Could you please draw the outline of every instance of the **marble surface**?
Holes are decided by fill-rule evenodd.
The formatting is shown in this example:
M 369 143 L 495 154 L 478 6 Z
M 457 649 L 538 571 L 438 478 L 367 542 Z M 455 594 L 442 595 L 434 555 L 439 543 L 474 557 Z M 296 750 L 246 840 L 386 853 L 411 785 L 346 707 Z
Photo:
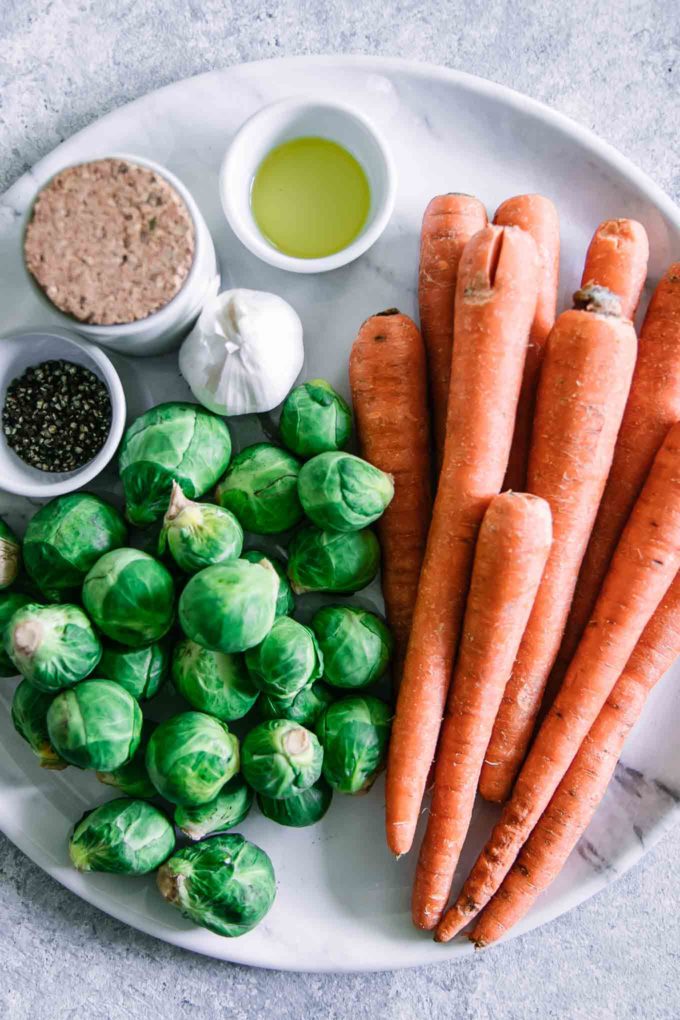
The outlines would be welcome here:
M 8 1017 L 39 1016 L 48 997 L 51 1016 L 124 1016 L 153 1015 L 152 996 L 165 989 L 164 1015 L 243 1016 L 280 1015 L 409 1017 L 424 1013 L 477 1017 L 580 1016 L 676 1017 L 679 1001 L 673 980 L 678 929 L 672 873 L 674 835 L 636 871 L 590 904 L 538 933 L 473 959 L 412 973 L 346 978 L 290 977 L 243 970 L 193 958 L 121 927 L 69 895 L 8 847 L 3 858 L 5 909 L 3 971 L 0 975 L 0 1004 Z M 268 54 L 277 37 L 284 52 L 331 49 L 400 52 L 444 62 L 506 81 L 581 118 L 622 148 L 673 193 L 671 117 L 678 29 L 656 4 L 621 4 L 619 13 L 606 21 L 588 20 L 589 38 L 584 42 L 578 2 L 557 23 L 539 6 L 531 22 L 512 22 L 503 4 L 489 5 L 495 20 L 467 20 L 466 31 L 437 42 L 435 8 L 418 4 L 380 4 L 372 20 L 336 3 L 319 17 L 319 5 L 272 5 L 222 26 L 225 5 L 169 8 L 157 37 L 146 37 L 133 6 L 116 5 L 117 22 L 107 4 L 23 4 L 3 8 L 0 36 L 9 40 L 0 57 L 3 131 L 17 160 L 7 179 L 55 144 L 54 123 L 63 123 L 63 135 L 131 95 L 205 67 L 214 59 L 208 41 L 220 39 L 220 64 Z M 68 59 L 59 42 L 72 29 L 84 34 L 78 60 Z M 437 17 L 464 24 L 465 4 L 437 5 Z M 643 782 L 635 771 L 621 773 L 619 786 L 635 799 Z M 512 40 L 527 48 L 524 73 L 515 64 Z M 62 104 L 45 117 L 41 104 Z M 96 992 L 101 986 L 110 990 L 105 1004 Z M 652 45 L 653 26 L 664 52 Z M 195 47 L 179 45 L 189 33 Z M 30 968 L 41 969 L 37 983 Z

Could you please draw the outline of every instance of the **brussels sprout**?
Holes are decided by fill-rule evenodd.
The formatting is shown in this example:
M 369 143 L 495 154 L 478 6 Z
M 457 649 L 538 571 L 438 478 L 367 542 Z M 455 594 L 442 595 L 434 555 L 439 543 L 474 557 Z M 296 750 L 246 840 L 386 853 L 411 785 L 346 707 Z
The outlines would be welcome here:
M 145 762 L 146 749 L 151 735 L 155 729 L 157 724 L 150 720 L 144 719 L 142 725 L 141 740 L 133 756 L 125 763 L 110 771 L 98 771 L 95 776 L 103 784 L 116 788 L 127 796 L 136 798 L 149 799 L 156 797 L 157 792 L 148 775 Z
M 240 775 L 235 775 L 225 785 L 215 799 L 204 805 L 192 807 L 175 807 L 174 820 L 178 828 L 192 840 L 198 840 L 210 835 L 228 830 L 243 821 L 250 811 L 253 801 L 253 792 Z
M 125 433 L 120 449 L 119 468 L 125 496 L 127 517 L 134 524 L 144 526 L 162 517 L 168 505 L 173 481 L 177 482 L 189 499 L 200 498 L 215 484 L 228 466 L 231 454 L 231 436 L 225 421 L 197 404 L 185 402 L 169 402 L 153 407 L 135 420 Z
M 72 863 L 79 870 L 134 875 L 143 875 L 155 870 L 173 853 L 176 841 L 173 828 L 167 817 L 157 808 L 144 801 L 121 798 L 106 803 L 86 813 L 74 828 L 69 843 L 69 855 Z
M 314 784 L 321 774 L 323 751 L 314 733 L 288 719 L 272 719 L 259 724 L 248 733 L 243 742 L 241 768 L 246 781 L 259 793 L 276 798 L 283 798 L 296 794 Z
M 356 794 L 370 788 L 384 761 L 388 743 L 391 721 L 391 709 L 382 701 L 372 696 L 354 696 L 341 699 L 327 708 L 316 723 L 316 733 L 324 749 L 323 775 L 333 788 L 341 793 Z
M 89 493 L 74 493 L 55 498 L 43 506 L 29 522 L 24 538 L 23 556 L 27 572 L 44 592 L 57 602 L 81 586 L 86 574 L 103 554 L 126 544 L 127 529 L 120 512 L 98 497 Z
M 287 578 L 285 564 L 277 558 L 258 550 L 250 550 L 242 553 L 242 558 L 250 562 L 261 564 L 266 563 L 275 569 L 278 579 L 278 589 L 275 613 L 276 617 L 291 614 L 295 607 L 295 599 L 289 582 Z
M 280 436 L 285 445 L 300 457 L 310 457 L 323 452 L 339 450 L 345 447 L 351 435 L 352 427 L 351 411 L 347 403 L 326 380 L 315 379 L 294 388 L 284 402 L 280 420 Z
M 321 676 L 323 671 L 323 660 L 315 636 L 309 628 L 287 616 L 276 618 L 270 631 L 260 644 L 246 652 L 245 659 L 251 678 L 261 691 L 274 697 L 291 699 L 303 689 Z
M 172 625 L 174 612 L 174 585 L 171 575 L 163 565 L 146 553 L 133 548 L 121 548 L 106 554 L 97 561 L 85 578 L 82 595 L 85 608 L 95 623 L 108 638 L 136 649 L 157 640 L 165 635 Z
M 112 771 L 131 759 L 140 744 L 142 724 L 142 713 L 136 700 L 118 684 L 104 679 L 84 680 L 74 687 L 63 691 L 55 697 L 47 712 L 47 727 L 51 743 L 58 754 L 68 762 L 81 768 L 107 772 Z
M 183 806 L 195 806 L 205 804 L 213 800 L 239 767 L 239 742 L 223 722 L 203 713 L 190 711 L 172 717 L 159 725 L 151 736 L 146 755 L 146 764 L 149 775 L 158 792 L 173 804 Z
M 244 651 L 260 642 L 270 630 L 274 620 L 279 585 L 276 572 L 268 563 L 256 564 L 243 560 L 236 560 L 206 568 L 192 577 L 182 592 L 179 602 L 179 621 L 186 635 L 204 647 L 228 653 Z
M 179 643 L 174 649 L 172 659 L 172 676 L 175 689 L 194 708 L 225 721 L 231 721 L 244 717 L 254 704 L 259 692 L 249 674 L 242 654 L 211 651 L 188 639 Z
M 284 799 L 276 799 L 258 794 L 257 799 L 258 805 L 263 815 L 270 820 L 289 827 L 304 827 L 312 825 L 321 820 L 326 813 L 330 805 L 332 797 L 332 789 L 322 776 L 314 785 L 299 793 Z
M 5 629 L 4 642 L 5 651 L 24 677 L 41 691 L 54 692 L 73 685 L 91 673 L 98 663 L 102 653 L 102 646 L 84 612 L 75 605 L 41 605 L 29 603 L 15 613 Z
M 8 677 L 15 676 L 18 671 L 16 666 L 4 650 L 4 643 L 7 627 L 14 614 L 20 609 L 35 602 L 32 598 L 22 593 L 14 591 L 0 591 L 0 677 Z
M 336 593 L 354 593 L 369 584 L 377 574 L 380 563 L 380 549 L 376 536 L 369 529 L 348 533 L 341 533 L 321 530 L 312 525 L 306 525 L 294 535 L 289 548 L 288 575 L 295 593 L 300 594 L 312 591 L 326 591 Z
M 212 504 L 192 502 L 185 497 L 177 483 L 173 483 L 170 504 L 164 518 L 158 546 L 159 555 L 163 555 L 167 547 L 176 564 L 187 573 L 194 573 L 208 566 L 239 557 L 243 546 L 243 531 L 236 517 L 228 510 Z
M 159 870 L 157 877 L 158 888 L 165 899 L 179 910 L 184 917 L 216 934 L 227 937 L 237 937 L 250 931 L 262 920 L 272 906 L 276 892 L 275 874 L 270 860 L 266 853 L 239 834 L 225 834 L 215 836 L 177 851 Z
M 343 532 L 357 531 L 376 521 L 382 514 L 393 498 L 394 488 L 391 477 L 361 458 L 343 452 L 330 452 L 317 455 L 302 466 L 298 480 L 298 494 L 305 513 L 318 527 Z
M 332 685 L 343 688 L 360 688 L 370 685 L 384 675 L 393 651 L 393 638 L 386 624 L 376 615 L 360 608 L 349 606 L 325 606 L 315 613 L 311 625 L 317 637 L 324 656 L 324 678 Z
M 60 770 L 66 768 L 67 764 L 57 753 L 51 745 L 47 728 L 46 718 L 53 696 L 39 691 L 25 679 L 16 688 L 12 702 L 11 711 L 12 722 L 16 730 L 30 746 L 39 759 L 40 766 L 47 769 Z
M 21 553 L 20 542 L 10 527 L 0 517 L 0 590 L 9 587 L 16 579 L 19 572 Z
M 326 685 L 319 681 L 304 688 L 293 698 L 278 698 L 263 694 L 258 701 L 259 713 L 266 719 L 282 718 L 290 720 L 309 728 L 313 727 L 319 715 L 334 700 L 332 692 Z
M 104 646 L 102 657 L 97 668 L 98 675 L 118 683 L 138 700 L 146 700 L 154 697 L 164 684 L 169 674 L 170 664 L 170 651 L 167 641 L 160 641 L 142 648 L 132 649 L 123 645 L 109 644 Z
M 235 457 L 225 476 L 216 489 L 216 501 L 223 507 L 233 512 L 246 530 L 259 534 L 269 534 L 283 532 L 295 526 L 302 518 L 303 514 L 298 495 L 297 484 L 300 462 L 284 449 L 265 443 L 257 443 L 245 449 Z

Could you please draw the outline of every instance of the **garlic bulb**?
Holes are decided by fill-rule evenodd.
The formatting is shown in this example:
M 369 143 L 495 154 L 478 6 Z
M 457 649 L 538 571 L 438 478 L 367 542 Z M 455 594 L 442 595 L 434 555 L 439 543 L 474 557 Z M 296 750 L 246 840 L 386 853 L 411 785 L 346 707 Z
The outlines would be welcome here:
M 304 357 L 302 324 L 295 310 L 282 298 L 272 293 L 242 289 L 234 289 L 218 294 L 206 304 L 194 328 L 182 345 L 179 356 L 179 366 L 196 399 L 211 411 L 227 416 L 269 411 L 281 403 L 290 390 L 302 368 Z

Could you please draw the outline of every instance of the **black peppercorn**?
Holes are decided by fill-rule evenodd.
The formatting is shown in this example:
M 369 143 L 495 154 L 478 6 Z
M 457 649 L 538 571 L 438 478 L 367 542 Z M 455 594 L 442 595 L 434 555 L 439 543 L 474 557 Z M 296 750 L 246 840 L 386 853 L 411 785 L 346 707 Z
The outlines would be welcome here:
M 63 360 L 50 360 L 32 367 L 9 384 L 2 413 L 2 428 L 8 444 L 21 459 L 32 466 L 46 472 L 69 472 L 82 467 L 100 451 L 109 433 L 112 413 L 110 397 L 106 386 L 93 372 L 81 365 Z

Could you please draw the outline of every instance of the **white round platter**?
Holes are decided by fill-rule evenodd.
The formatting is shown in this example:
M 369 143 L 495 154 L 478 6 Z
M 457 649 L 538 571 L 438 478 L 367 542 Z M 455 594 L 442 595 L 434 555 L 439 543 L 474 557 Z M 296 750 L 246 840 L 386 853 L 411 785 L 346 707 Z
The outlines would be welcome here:
M 322 376 L 347 393 L 347 355 L 358 326 L 369 314 L 393 306 L 414 315 L 420 217 L 430 196 L 452 190 L 477 194 L 492 212 L 505 196 L 538 190 L 556 201 L 562 222 L 561 307 L 578 284 L 585 248 L 597 222 L 609 216 L 632 216 L 643 222 L 651 239 L 650 290 L 669 261 L 680 256 L 680 210 L 640 171 L 608 145 L 564 117 L 501 86 L 452 71 L 398 60 L 361 57 L 304 58 L 241 65 L 176 83 L 113 112 L 64 143 L 20 179 L 0 200 L 0 332 L 7 334 L 54 324 L 28 283 L 20 259 L 22 219 L 38 187 L 65 164 L 122 151 L 149 157 L 168 167 L 190 188 L 210 227 L 222 267 L 223 284 L 276 291 L 292 303 L 303 319 L 306 347 L 305 378 Z M 28 748 L 12 730 L 8 709 L 15 682 L 5 681 L 0 694 L 0 827 L 32 859 L 76 894 L 122 921 L 179 946 L 226 960 L 272 968 L 314 971 L 363 971 L 436 963 L 473 952 L 467 940 L 440 947 L 410 926 L 409 897 L 414 856 L 394 862 L 383 843 L 383 783 L 361 799 L 337 797 L 322 824 L 307 830 L 285 830 L 253 813 L 241 830 L 270 853 L 278 875 L 278 895 L 273 909 L 256 931 L 231 941 L 188 924 L 158 896 L 153 881 L 77 873 L 67 865 L 66 834 L 84 809 L 109 798 L 112 792 L 73 768 L 57 774 L 41 771 Z M 242 247 L 227 226 L 219 203 L 218 170 L 227 145 L 242 121 L 267 102 L 303 94 L 353 104 L 373 121 L 391 146 L 400 176 L 395 215 L 379 242 L 357 262 L 321 276 L 296 276 L 263 264 Z M 676 739 L 680 717 L 680 670 L 676 667 L 654 692 L 597 816 L 561 875 L 514 934 L 518 934 L 558 916 L 601 889 L 636 862 L 676 822 L 680 800 L 680 756 Z M 137 361 L 113 355 L 127 393 L 130 417 L 157 401 L 189 396 L 177 372 L 175 356 Z M 456 881 L 466 873 L 492 822 L 494 810 L 479 804 Z M 29 501 L 0 494 L 0 513 L 20 528 L 35 509 Z M 239 421 L 235 430 L 241 446 L 259 436 L 259 423 Z M 93 487 L 103 495 L 120 498 L 115 475 L 108 473 Z

